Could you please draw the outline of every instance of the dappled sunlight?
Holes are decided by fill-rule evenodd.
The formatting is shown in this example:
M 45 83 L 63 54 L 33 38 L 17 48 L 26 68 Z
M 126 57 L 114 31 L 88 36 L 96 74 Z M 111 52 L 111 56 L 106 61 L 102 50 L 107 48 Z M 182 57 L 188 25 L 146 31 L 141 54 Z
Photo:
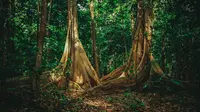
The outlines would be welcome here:
M 76 75 L 73 77 L 75 77 L 74 81 L 79 84 L 83 84 L 84 79 L 83 81 L 83 75 Z
M 0 0 L 0 32 L 0 62 L 0 112 L 197 112 L 199 96 L 196 91 L 199 89 L 199 68 L 200 58 L 199 54 L 200 36 L 200 27 L 197 0 L 157 0 Z
M 113 105 L 110 103 L 106 103 L 108 102 L 103 99 L 97 98 L 98 99 L 95 98 L 93 99 L 88 99 L 84 100 L 84 103 L 91 106 L 99 107 L 105 109 L 110 107 Z

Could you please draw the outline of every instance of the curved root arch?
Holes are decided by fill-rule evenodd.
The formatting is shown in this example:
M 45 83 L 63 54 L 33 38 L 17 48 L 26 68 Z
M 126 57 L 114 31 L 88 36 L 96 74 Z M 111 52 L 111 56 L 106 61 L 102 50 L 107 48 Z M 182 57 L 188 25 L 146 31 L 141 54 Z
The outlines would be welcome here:
M 72 59 L 70 64 L 69 62 L 70 76 L 68 79 L 68 84 L 70 88 L 80 89 L 80 88 L 84 89 L 92 87 L 97 85 L 100 84 L 100 81 L 98 77 L 96 72 L 92 66 L 81 43 L 79 39 L 78 31 L 77 10 L 77 0 L 68 0 L 68 28 L 65 46 L 62 57 L 60 61 L 60 63 L 55 69 L 50 72 L 50 80 L 58 82 L 61 76 L 65 78 L 66 67 L 68 58 Z
M 138 0 L 138 9 L 136 25 L 134 25 L 134 19 L 132 15 L 132 30 L 133 40 L 132 47 L 129 58 L 127 64 L 120 67 L 116 69 L 109 74 L 101 78 L 101 85 L 98 86 L 92 89 L 102 89 L 115 88 L 129 86 L 136 86 L 136 84 L 140 85 L 147 81 L 149 77 L 151 66 L 152 64 L 153 71 L 154 69 L 156 73 L 163 74 L 162 70 L 157 63 L 153 63 L 153 57 L 150 51 L 152 35 L 151 26 L 153 17 L 153 9 L 151 8 L 144 8 L 142 5 L 142 0 Z M 135 30 L 133 26 L 137 26 L 135 28 Z

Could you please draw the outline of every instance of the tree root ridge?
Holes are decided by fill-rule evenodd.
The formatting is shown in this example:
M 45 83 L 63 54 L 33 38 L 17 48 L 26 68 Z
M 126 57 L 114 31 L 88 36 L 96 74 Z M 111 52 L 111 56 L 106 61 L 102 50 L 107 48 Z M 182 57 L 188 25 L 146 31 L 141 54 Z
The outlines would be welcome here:
M 95 93 L 93 92 L 98 93 L 99 91 L 114 92 L 116 91 L 114 90 L 121 89 L 130 88 L 130 87 L 132 88 L 137 87 L 135 88 L 140 87 L 142 86 L 140 85 L 142 85 L 149 79 L 149 75 L 151 67 L 150 63 L 149 63 L 144 67 L 143 68 L 139 73 L 138 71 L 138 76 L 136 77 L 127 77 L 129 76 L 123 77 L 119 77 L 109 80 L 102 81 L 100 85 L 96 86 L 85 91 L 86 94 Z

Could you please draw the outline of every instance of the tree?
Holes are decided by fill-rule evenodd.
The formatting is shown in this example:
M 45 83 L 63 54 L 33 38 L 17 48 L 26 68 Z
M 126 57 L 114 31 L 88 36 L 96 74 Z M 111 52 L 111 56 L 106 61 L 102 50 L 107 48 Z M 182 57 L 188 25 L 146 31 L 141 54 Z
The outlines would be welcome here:
M 59 81 L 65 79 L 65 74 L 67 62 L 69 60 L 71 60 L 71 64 L 70 61 L 68 63 L 71 65 L 70 70 L 70 77 L 68 77 L 69 82 L 69 86 L 72 88 L 80 89 L 84 89 L 100 84 L 100 82 L 96 72 L 92 66 L 87 56 L 80 40 L 79 41 L 78 27 L 77 8 L 77 1 L 75 0 L 68 0 L 68 25 L 66 41 L 65 46 L 62 57 L 60 61 L 60 63 L 56 68 L 54 73 L 51 73 L 50 78 L 51 81 L 55 81 L 59 83 Z M 58 84 L 64 86 L 65 84 L 64 80 L 63 83 L 64 84 Z
M 72 88 L 81 89 L 85 89 L 96 86 L 98 86 L 94 88 L 103 87 L 111 87 L 114 85 L 120 86 L 120 85 L 124 86 L 127 82 L 126 80 L 133 85 L 140 84 L 144 82 L 148 79 L 150 72 L 150 61 L 155 60 L 150 52 L 152 35 L 152 30 L 153 10 L 153 4 L 149 5 L 145 4 L 142 0 L 138 0 L 136 23 L 132 15 L 132 26 L 134 26 L 132 32 L 133 36 L 132 47 L 129 58 L 126 64 L 118 68 L 109 74 L 101 78 L 101 85 L 98 77 L 94 69 L 88 59 L 81 43 L 79 39 L 78 30 L 77 10 L 76 1 L 68 0 L 68 27 L 66 41 L 65 46 L 62 57 L 58 66 L 54 69 L 49 78 L 52 82 L 53 81 L 57 82 L 58 86 L 62 85 L 62 87 L 65 87 L 66 83 L 65 79 L 65 75 L 67 67 L 67 60 L 69 65 L 71 65 L 70 70 L 70 77 L 67 78 L 69 82 L 69 86 Z M 162 70 L 157 63 L 152 63 L 153 68 L 157 73 L 163 74 Z M 92 5 L 90 4 L 91 17 L 94 18 L 93 16 Z M 94 28 L 94 19 L 91 26 Z M 133 79 L 128 76 L 134 76 L 134 79 Z M 94 36 L 94 31 L 92 31 L 92 36 Z M 64 84 L 60 84 L 61 81 Z M 106 86 L 111 84 L 112 86 Z
M 40 76 L 39 72 L 38 72 L 41 66 L 42 62 L 43 49 L 45 34 L 46 36 L 46 32 L 47 16 L 47 2 L 46 0 L 42 0 L 42 7 L 41 16 L 40 25 L 38 37 L 38 41 L 37 44 L 38 50 L 36 54 L 36 61 L 35 68 L 37 72 L 33 80 L 34 80 L 33 84 L 33 88 L 34 90 L 38 90 L 39 88 L 39 76 L 40 78 L 39 74 Z
M 96 27 L 95 23 L 96 25 L 94 18 L 95 14 L 94 16 L 94 0 L 90 0 L 90 5 L 89 3 L 91 17 L 92 21 L 91 19 L 91 34 L 92 44 L 93 54 L 92 52 L 93 56 L 93 59 L 94 67 L 98 75 L 100 75 L 99 72 L 99 65 L 97 52 L 96 43 Z
M 152 35 L 152 28 L 151 28 L 153 17 L 153 7 L 152 5 L 148 6 L 145 6 L 144 2 L 142 0 L 138 0 L 137 3 L 137 13 L 136 22 L 134 22 L 134 19 L 132 15 L 132 26 L 135 26 L 133 30 L 132 34 L 133 34 L 132 48 L 130 54 L 129 59 L 126 64 L 118 68 L 106 76 L 105 76 L 101 78 L 102 83 L 103 84 L 96 88 L 107 88 L 115 86 L 117 87 L 126 86 L 128 83 L 134 86 L 138 83 L 138 84 L 142 84 L 143 83 L 149 78 L 150 70 L 150 60 L 154 60 L 151 58 L 153 58 L 152 54 L 150 52 L 151 43 Z M 130 76 L 134 76 L 134 78 L 130 78 Z M 133 24 L 136 23 L 135 25 Z

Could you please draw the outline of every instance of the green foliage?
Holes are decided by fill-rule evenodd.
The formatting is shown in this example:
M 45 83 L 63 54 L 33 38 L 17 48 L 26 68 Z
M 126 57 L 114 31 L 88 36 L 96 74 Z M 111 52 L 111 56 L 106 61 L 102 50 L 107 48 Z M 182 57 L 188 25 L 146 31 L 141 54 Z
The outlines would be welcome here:
M 180 81 L 172 79 L 171 82 L 176 85 L 178 86 L 182 86 L 183 87 L 182 83 Z
M 105 100 L 109 102 L 113 102 L 115 100 L 111 97 L 107 97 Z
M 11 41 L 13 42 L 14 50 L 16 52 L 9 52 L 9 55 L 7 65 L 12 65 L 8 67 L 10 68 L 14 68 L 21 71 L 25 72 L 25 74 L 31 74 L 35 65 L 35 59 L 37 48 L 37 40 L 39 25 L 40 20 L 38 19 L 40 15 L 38 15 L 37 6 L 37 1 L 33 0 L 34 1 L 26 1 L 22 2 L 18 1 L 16 3 L 12 8 L 14 8 L 16 12 L 12 12 L 9 14 L 8 23 L 12 28 Z M 62 2 L 58 1 L 59 2 L 55 2 L 52 6 L 49 23 L 47 27 L 47 32 L 49 33 L 49 37 L 45 37 L 43 56 L 43 61 L 42 65 L 41 70 L 53 68 L 58 64 L 62 53 L 64 44 L 65 44 L 66 30 L 66 15 L 65 11 L 66 9 L 66 5 L 62 5 L 67 3 L 66 2 Z
M 138 99 L 134 99 L 133 101 L 129 102 L 128 102 L 126 106 L 128 106 L 125 108 L 130 108 L 131 110 L 135 112 L 139 112 L 139 109 L 144 107 L 145 105 L 146 104 L 142 101 Z
M 155 58 L 160 65 L 163 61 L 162 56 L 162 50 L 164 48 L 166 73 L 170 74 L 174 77 L 183 78 L 189 77 L 189 79 L 195 80 L 198 72 L 197 63 L 199 55 L 200 29 L 197 18 L 197 9 L 194 1 L 185 0 L 181 3 L 177 0 L 174 1 L 168 0 L 154 1 L 150 0 L 142 2 L 145 7 L 154 5 L 154 18 L 153 26 L 152 51 Z M 137 4 L 136 0 L 106 0 L 102 1 L 95 1 L 94 7 L 95 11 L 96 33 L 97 52 L 99 56 L 100 68 L 100 74 L 105 75 L 127 62 L 132 42 L 131 31 L 131 13 L 136 17 L 137 9 Z M 16 69 L 23 72 L 27 75 L 32 73 L 34 69 L 37 49 L 37 39 L 41 12 L 38 14 L 37 4 L 37 0 L 30 1 L 15 1 L 8 10 L 4 25 L 6 29 L 5 37 L 9 37 L 5 44 L 3 39 L 0 39 L 0 47 L 6 50 L 6 67 Z M 51 17 L 48 19 L 47 30 L 48 34 L 45 38 L 44 43 L 42 68 L 41 66 L 40 71 L 42 71 L 53 68 L 58 65 L 60 59 L 63 51 L 66 38 L 67 16 L 67 1 L 59 1 L 61 0 L 53 2 L 50 14 L 50 3 L 48 6 L 48 14 Z M 89 0 L 85 1 L 78 1 L 78 14 L 79 36 L 82 43 L 91 62 L 92 58 L 91 28 L 90 26 L 91 20 L 89 6 Z M 1 53 L 0 61 L 3 62 L 3 53 Z M 147 31 L 143 35 L 148 36 Z M 132 74 L 135 71 L 131 70 Z M 70 59 L 68 63 L 71 63 Z M 164 45 L 163 41 L 164 38 Z
M 96 18 L 97 26 L 96 31 L 97 29 L 97 48 L 99 49 L 100 61 L 100 70 L 104 75 L 107 74 L 121 65 L 125 62 L 126 62 L 129 50 L 131 47 L 131 42 L 130 44 L 131 38 L 131 23 L 130 19 L 131 13 L 131 7 L 133 3 L 130 1 L 126 1 L 117 0 L 113 1 L 110 1 L 97 3 L 95 10 L 97 16 Z M 111 62 L 111 66 L 107 66 L 109 62 Z
M 130 91 L 126 91 L 125 93 L 124 91 L 124 97 L 128 97 L 127 98 L 131 97 L 131 93 L 132 94 Z
M 135 103 L 137 104 L 133 103 L 129 105 L 132 110 L 136 112 L 138 112 L 137 108 L 140 108 L 145 106 L 145 104 L 141 101 L 137 103 Z
M 196 13 L 197 9 L 195 4 L 195 0 L 194 1 L 184 0 L 182 2 L 176 1 L 164 0 L 159 2 L 155 2 L 154 12 L 155 16 L 153 38 L 152 43 L 153 43 L 152 47 L 152 51 L 154 55 L 154 57 L 159 60 L 158 61 L 161 65 L 163 61 L 162 56 L 162 49 L 164 49 L 165 59 L 166 64 L 165 62 L 166 71 L 164 72 L 171 74 L 172 77 L 176 77 L 177 79 L 186 80 L 196 80 L 197 72 L 198 70 L 196 65 L 194 62 L 194 60 L 200 61 L 195 57 L 200 57 L 197 53 L 199 48 L 197 44 L 198 43 L 200 42 L 199 33 L 200 35 L 199 24 L 199 23 L 197 19 L 197 15 Z M 164 47 L 163 44 L 163 38 L 164 40 Z
M 144 36 L 147 37 L 148 36 L 148 32 L 144 32 Z

